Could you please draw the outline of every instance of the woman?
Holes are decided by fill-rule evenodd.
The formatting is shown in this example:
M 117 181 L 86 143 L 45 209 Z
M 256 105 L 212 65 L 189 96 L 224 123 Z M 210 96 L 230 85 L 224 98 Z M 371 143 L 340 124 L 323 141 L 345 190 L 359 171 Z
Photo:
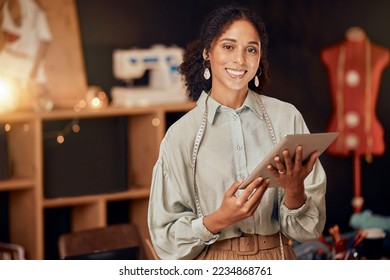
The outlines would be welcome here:
M 266 58 L 267 35 L 263 23 L 247 8 L 224 7 L 211 13 L 203 26 L 200 39 L 190 44 L 185 53 L 180 72 L 184 77 L 189 95 L 198 105 L 170 127 L 161 145 L 160 154 L 153 171 L 148 220 L 152 243 L 160 259 L 295 259 L 293 248 L 289 245 L 288 238 L 302 241 L 318 237 L 322 232 L 325 222 L 325 199 L 326 177 L 315 152 L 304 165 L 301 160 L 302 148 L 298 146 L 293 160 L 288 153 L 284 152 L 284 165 L 279 158 L 275 158 L 275 168 L 270 164 L 268 168 L 278 179 L 279 187 L 268 188 L 269 181 L 259 177 L 244 189 L 239 189 L 240 183 L 280 139 L 286 134 L 309 132 L 301 115 L 294 106 L 261 94 L 268 80 L 268 66 Z

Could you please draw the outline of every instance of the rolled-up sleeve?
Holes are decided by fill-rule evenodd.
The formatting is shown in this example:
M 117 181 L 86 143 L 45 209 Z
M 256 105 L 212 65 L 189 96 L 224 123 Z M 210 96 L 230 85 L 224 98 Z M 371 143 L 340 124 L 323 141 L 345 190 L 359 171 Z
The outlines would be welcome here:
M 326 217 L 325 195 L 326 191 L 326 176 L 321 164 L 318 160 L 313 169 L 313 170 L 305 180 L 305 192 L 307 197 L 305 202 L 299 209 L 290 209 L 286 207 L 283 200 L 281 204 L 281 220 L 282 230 L 284 234 L 291 238 L 301 242 L 317 238 L 322 232 L 325 225 Z
M 281 229 L 284 234 L 290 238 L 295 240 L 301 242 L 317 238 L 322 232 L 325 225 L 326 217 L 326 207 L 325 203 L 326 185 L 326 174 L 321 163 L 318 159 L 311 172 L 304 180 L 306 199 L 304 205 L 297 209 L 290 209 L 285 206 L 283 198 L 280 209 Z M 291 111 L 293 115 L 284 114 L 283 118 L 287 118 L 281 123 L 288 123 L 288 119 L 293 120 L 293 124 L 287 127 L 293 127 L 293 131 L 288 133 L 310 133 L 310 132 L 300 112 L 294 107 Z M 286 133 L 285 129 L 289 129 L 288 128 L 281 126 L 280 136 Z

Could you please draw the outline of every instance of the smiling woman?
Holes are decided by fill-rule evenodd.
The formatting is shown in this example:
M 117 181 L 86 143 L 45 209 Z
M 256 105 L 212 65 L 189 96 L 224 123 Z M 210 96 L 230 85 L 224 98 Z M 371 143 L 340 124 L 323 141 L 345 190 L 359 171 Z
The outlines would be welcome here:
M 214 90 L 210 94 L 215 100 L 232 108 L 237 109 L 241 106 L 246 96 L 248 83 L 255 77 L 258 79 L 256 75 L 261 55 L 260 44 L 260 39 L 258 34 L 251 23 L 245 20 L 237 20 L 226 30 L 219 40 L 215 41 L 209 50 L 204 49 L 203 54 L 204 61 L 210 61 L 210 65 L 213 75 L 213 82 L 212 86 Z M 239 98 L 236 97 L 239 93 Z
M 171 126 L 161 144 L 160 154 L 154 168 L 149 207 L 149 228 L 154 249 L 161 259 L 295 259 L 295 254 L 288 239 L 303 241 L 316 238 L 321 234 L 325 224 L 325 195 L 326 181 L 324 171 L 316 153 L 312 153 L 308 161 L 302 162 L 302 147 L 297 147 L 294 159 L 287 153 L 283 153 L 284 160 L 275 157 L 275 168 L 270 165 L 269 170 L 275 177 L 279 188 L 268 188 L 269 179 L 256 178 L 244 189 L 239 189 L 240 183 L 258 163 L 285 134 L 309 133 L 302 115 L 290 104 L 262 94 L 268 81 L 267 36 L 263 23 L 251 10 L 240 7 L 224 7 L 212 12 L 204 23 L 200 37 L 187 47 L 180 70 L 186 83 L 188 94 L 198 104 L 195 108 Z

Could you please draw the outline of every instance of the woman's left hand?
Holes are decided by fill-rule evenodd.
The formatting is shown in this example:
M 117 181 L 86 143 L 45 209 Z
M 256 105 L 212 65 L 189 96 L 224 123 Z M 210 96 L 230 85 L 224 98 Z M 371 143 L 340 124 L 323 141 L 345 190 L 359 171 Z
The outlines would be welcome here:
M 272 173 L 276 180 L 279 185 L 284 189 L 285 193 L 285 205 L 289 208 L 294 209 L 298 208 L 304 204 L 306 198 L 304 188 L 304 180 L 313 169 L 315 163 L 319 155 L 317 152 L 312 153 L 306 163 L 302 163 L 302 158 L 303 150 L 302 146 L 297 146 L 294 158 L 292 158 L 287 149 L 282 152 L 284 160 L 284 164 L 278 155 L 274 159 L 275 163 L 275 167 L 271 164 L 266 168 Z

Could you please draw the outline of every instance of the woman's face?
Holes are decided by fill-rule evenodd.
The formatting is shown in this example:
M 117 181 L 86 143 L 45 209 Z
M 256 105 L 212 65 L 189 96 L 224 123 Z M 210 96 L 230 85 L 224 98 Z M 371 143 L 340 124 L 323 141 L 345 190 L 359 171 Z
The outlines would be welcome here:
M 212 44 L 209 55 L 212 72 L 212 88 L 219 91 L 223 90 L 238 91 L 243 90 L 247 91 L 248 87 L 248 83 L 256 74 L 259 65 L 261 54 L 261 47 L 259 35 L 253 25 L 248 20 L 238 20 L 233 22 L 229 28 L 218 38 L 216 38 Z M 206 53 L 204 51 L 204 57 L 206 57 Z

